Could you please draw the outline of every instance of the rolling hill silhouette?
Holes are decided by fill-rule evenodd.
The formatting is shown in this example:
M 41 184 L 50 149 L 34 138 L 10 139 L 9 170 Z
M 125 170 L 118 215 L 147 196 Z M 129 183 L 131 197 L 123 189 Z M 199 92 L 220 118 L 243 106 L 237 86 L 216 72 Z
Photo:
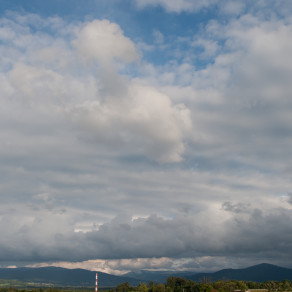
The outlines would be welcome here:
M 260 282 L 271 280 L 277 281 L 288 280 L 292 281 L 292 269 L 277 266 L 269 264 L 261 264 L 242 269 L 225 269 L 212 273 L 208 273 L 190 274 L 190 272 L 183 273 L 179 272 L 165 273 L 167 272 L 155 272 L 129 273 L 129 275 L 121 276 L 117 276 L 105 273 L 98 272 L 99 278 L 99 287 L 115 287 L 121 283 L 128 282 L 133 286 L 137 286 L 141 282 L 158 281 L 165 282 L 167 276 L 176 276 L 199 282 L 203 279 L 208 279 L 212 281 L 223 280 L 238 280 Z M 43 267 L 41 268 L 0 268 L 0 279 L 15 280 L 25 283 L 33 283 L 41 285 L 45 285 L 78 287 L 95 287 L 95 272 L 82 269 L 68 269 L 56 267 Z
M 56 286 L 66 286 L 95 287 L 95 272 L 82 269 L 68 269 L 56 267 L 42 267 L 40 268 L 0 268 L 0 279 L 17 280 L 22 282 L 29 283 L 50 284 Z M 132 285 L 139 285 L 139 280 L 121 276 L 117 276 L 104 273 L 98 272 L 99 283 L 99 287 L 115 287 L 121 283 L 128 282 Z
M 292 269 L 286 268 L 281 267 L 269 264 L 264 263 L 261 264 L 242 269 L 225 269 L 212 273 L 203 273 L 191 275 L 186 277 L 188 279 L 193 280 L 198 282 L 205 278 L 212 280 L 210 281 L 225 280 L 238 280 L 247 281 L 264 282 L 270 280 L 281 281 L 286 279 L 292 281 Z

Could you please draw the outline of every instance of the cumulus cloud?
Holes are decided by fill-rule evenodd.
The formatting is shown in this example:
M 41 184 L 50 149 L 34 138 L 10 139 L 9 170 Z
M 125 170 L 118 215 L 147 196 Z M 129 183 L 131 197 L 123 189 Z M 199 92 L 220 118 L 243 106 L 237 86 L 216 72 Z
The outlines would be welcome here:
M 101 63 L 110 61 L 115 58 L 119 59 L 126 62 L 130 62 L 134 61 L 138 59 L 138 55 L 136 51 L 134 43 L 128 38 L 124 36 L 122 31 L 120 27 L 116 23 L 112 23 L 107 20 L 95 20 L 91 22 L 86 24 L 80 28 L 76 30 L 77 39 L 73 40 L 73 44 L 77 49 L 78 52 L 85 60 L 92 61 L 96 60 Z
M 189 98 L 188 105 L 192 112 L 193 124 L 201 126 L 196 129 L 195 145 L 202 143 L 206 146 L 201 148 L 203 154 L 208 146 L 222 158 L 235 161 L 240 165 L 251 166 L 261 168 L 268 164 L 272 168 L 284 172 L 287 168 L 287 161 L 281 163 L 283 157 L 288 158 L 290 150 L 290 109 L 291 105 L 288 97 L 291 90 L 291 84 L 288 80 L 291 73 L 291 46 L 290 37 L 291 23 L 280 20 L 262 21 L 251 15 L 246 15 L 236 20 L 233 20 L 226 25 L 211 21 L 206 28 L 206 34 L 211 33 L 213 42 L 217 40 L 221 44 L 214 56 L 213 63 L 200 70 L 188 74 L 192 77 L 191 86 L 180 91 L 174 85 L 166 84 L 165 91 L 171 96 L 180 93 L 185 99 Z M 277 144 L 281 138 L 281 145 Z
M 184 152 L 184 137 L 191 128 L 190 111 L 182 104 L 174 104 L 167 95 L 160 93 L 158 89 L 135 82 L 119 74 L 115 65 L 117 59 L 127 63 L 137 60 L 138 56 L 133 42 L 125 36 L 119 26 L 106 20 L 95 20 L 74 28 L 74 33 L 70 31 L 69 35 L 76 35 L 72 42 L 77 52 L 70 50 L 70 45 L 63 40 L 67 47 L 59 47 L 59 41 L 50 45 L 46 42 L 47 34 L 41 37 L 27 31 L 27 37 L 38 45 L 29 49 L 31 60 L 25 60 L 20 56 L 14 60 L 10 54 L 10 50 L 3 52 L 10 60 L 10 68 L 5 74 L 6 83 L 15 101 L 18 100 L 19 104 L 26 104 L 36 111 L 53 111 L 65 116 L 81 126 L 94 136 L 95 140 L 105 145 L 121 143 L 121 150 L 147 156 L 151 159 L 163 162 L 176 162 L 181 160 Z M 67 50 L 67 55 L 63 54 L 64 58 L 61 68 L 54 66 L 54 63 L 41 62 L 49 56 L 53 59 L 59 59 L 57 52 Z M 75 58 L 75 66 L 80 66 L 83 73 L 82 77 L 76 76 L 78 69 L 72 64 Z M 8 23 L 8 28 L 13 29 L 14 24 Z M 83 60 L 90 62 L 82 65 Z M 41 46 L 41 42 L 45 42 L 45 47 Z M 3 97 L 8 99 L 8 94 Z M 97 61 L 95 65 L 91 61 Z M 34 60 L 32 54 L 36 56 Z
M 145 154 L 150 158 L 163 162 L 176 162 L 181 160 L 181 156 L 184 151 L 183 137 L 191 128 L 190 111 L 182 104 L 173 106 L 169 98 L 155 89 L 150 87 L 133 83 L 129 85 L 127 95 L 122 97 L 118 100 L 114 99 L 109 99 L 105 102 L 101 103 L 94 101 L 75 106 L 69 109 L 69 114 L 72 115 L 74 120 L 79 120 L 91 127 L 97 140 L 120 143 L 120 147 L 129 147 L 129 145 L 135 146 L 134 148 L 140 149 L 137 153 L 142 155 Z

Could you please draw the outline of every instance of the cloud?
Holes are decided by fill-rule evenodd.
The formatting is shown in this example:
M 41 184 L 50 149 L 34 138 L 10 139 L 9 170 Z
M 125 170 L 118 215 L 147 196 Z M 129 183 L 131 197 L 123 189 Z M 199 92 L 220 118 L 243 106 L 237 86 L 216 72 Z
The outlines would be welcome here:
M 225 15 L 226 16 L 236 16 L 246 14 L 247 12 L 256 15 L 256 16 L 264 19 L 268 17 L 278 16 L 283 17 L 289 17 L 289 12 L 291 13 L 292 5 L 288 2 L 283 0 L 275 2 L 271 0 L 265 1 L 253 1 L 249 0 L 245 1 L 239 0 L 235 1 L 225 0 L 221 1 L 215 0 L 200 0 L 196 1 L 186 0 L 179 1 L 171 0 L 170 1 L 164 0 L 133 0 L 139 9 L 145 8 L 149 6 L 156 7 L 160 6 L 165 9 L 166 12 L 171 13 L 184 13 L 182 12 L 195 13 L 201 11 L 211 11 L 213 7 L 219 12 L 219 16 Z
M 116 58 L 126 62 L 130 62 L 138 60 L 138 55 L 136 51 L 135 46 L 131 40 L 123 35 L 121 28 L 115 23 L 112 23 L 107 20 L 95 20 L 86 24 L 82 27 L 76 31 L 77 38 L 73 40 L 73 44 L 77 49 L 78 53 L 87 61 L 92 61 L 96 60 L 101 63 L 106 62 L 112 61 L 112 59 Z
M 10 61 L 10 69 L 5 74 L 6 83 L 12 92 L 8 93 L 20 104 L 26 104 L 34 111 L 52 112 L 68 117 L 68 121 L 73 121 L 77 128 L 85 129 L 98 144 L 113 145 L 113 151 L 118 142 L 121 146 L 119 151 L 132 152 L 160 162 L 177 162 L 181 160 L 184 152 L 184 137 L 192 127 L 189 110 L 182 104 L 174 104 L 167 95 L 161 93 L 155 87 L 143 85 L 119 74 L 117 60 L 125 62 L 123 66 L 138 59 L 134 43 L 128 38 L 124 36 L 119 26 L 106 20 L 96 20 L 72 28 L 73 32 L 67 32 L 68 37 L 74 37 L 72 42 L 76 51 L 70 47 L 70 43 L 64 37 L 62 42 L 58 39 L 50 44 L 46 40 L 51 38 L 45 34 L 41 35 L 31 33 L 27 29 L 26 36 L 36 46 L 29 46 L 28 53 L 29 57 L 26 61 L 21 54 L 14 60 L 9 50 L 3 52 Z M 7 27 L 12 30 L 16 24 L 8 22 Z M 59 53 L 64 57 L 61 64 Z M 87 63 L 83 64 L 84 59 Z
M 184 105 L 180 104 L 173 106 L 169 98 L 152 87 L 131 83 L 127 89 L 128 91 L 126 96 L 121 96 L 118 100 L 109 98 L 107 101 L 101 104 L 97 102 L 87 103 L 76 106 L 68 111 L 74 120 L 80 120 L 92 128 L 95 133 L 95 139 L 103 141 L 108 140 L 108 143 L 120 143 L 120 147 L 126 147 L 133 146 L 139 150 L 139 154 L 145 154 L 150 158 L 163 162 L 176 162 L 181 160 L 181 156 L 184 151 L 184 146 L 182 142 L 183 137 L 191 128 L 190 114 L 188 110 Z
M 232 202 L 225 202 L 222 204 L 222 208 L 226 211 L 232 212 L 236 214 L 244 213 L 248 212 L 249 208 L 249 205 L 245 205 L 241 203 L 235 204 L 230 203 Z
M 223 14 L 237 15 L 241 14 L 243 11 L 245 7 L 246 3 L 245 3 L 242 1 L 224 1 L 223 5 L 221 6 L 220 7 L 221 12 L 225 13 Z
M 3 234 L 0 244 L 2 252 L 1 261 L 21 260 L 26 261 L 77 261 L 94 258 L 103 259 L 126 259 L 163 257 L 170 258 L 198 258 L 207 254 L 212 257 L 255 257 L 262 260 L 268 257 L 274 260 L 291 258 L 291 227 L 289 223 L 291 219 L 291 213 L 283 210 L 275 210 L 267 213 L 257 209 L 250 209 L 249 217 L 244 218 L 236 214 L 229 218 L 221 214 L 223 220 L 217 221 L 221 211 L 215 211 L 216 215 L 207 220 L 202 215 L 164 219 L 153 215 L 146 218 L 131 219 L 124 217 L 117 217 L 110 222 L 100 225 L 98 231 L 90 231 L 86 233 L 71 232 L 69 222 L 65 224 L 64 218 L 70 219 L 66 213 L 55 213 L 53 218 L 49 212 L 34 212 L 34 217 L 28 214 L 20 223 L 12 219 L 12 214 L 17 214 L 10 211 L 11 215 L 1 222 Z M 143 266 L 152 265 L 146 260 L 141 260 Z M 164 266 L 168 261 L 160 263 L 157 260 L 157 266 Z M 117 264 L 126 268 L 124 260 Z M 46 236 L 40 231 L 46 229 Z M 133 265 L 133 261 L 129 261 L 129 266 Z M 54 227 L 58 220 L 58 228 Z M 9 238 L 8 244 L 5 238 Z M 13 246 L 9 242 L 14 242 Z
M 169 258 L 138 258 L 136 259 L 125 259 L 103 260 L 92 260 L 80 262 L 52 262 L 51 265 L 61 267 L 74 269 L 75 268 L 81 268 L 94 271 L 99 271 L 112 274 L 121 275 L 133 271 L 139 272 L 144 269 L 161 269 L 165 270 L 173 268 L 173 259 Z M 48 266 L 48 263 L 39 263 L 28 266 L 37 267 Z
M 217 0 L 202 0 L 198 1 L 184 0 L 180 1 L 170 0 L 169 1 L 165 0 L 153 0 L 149 1 L 141 0 L 135 0 L 136 5 L 140 8 L 144 8 L 146 6 L 157 6 L 161 5 L 164 8 L 169 12 L 174 12 L 178 13 L 184 11 L 188 11 L 192 12 L 193 11 L 197 11 L 201 9 L 209 6 L 217 2 Z
M 206 27 L 206 35 L 211 34 L 210 38 L 219 45 L 212 62 L 200 70 L 186 71 L 184 80 L 191 79 L 187 87 L 183 82 L 179 83 L 182 89 L 170 82 L 161 87 L 172 99 L 179 95 L 189 107 L 192 113 L 193 124 L 196 125 L 196 131 L 192 141 L 197 146 L 195 156 L 202 156 L 211 154 L 207 148 L 211 148 L 217 159 L 222 159 L 222 166 L 233 160 L 238 166 L 263 169 L 268 165 L 269 169 L 280 171 L 283 176 L 288 165 L 286 160 L 290 155 L 290 111 L 291 105 L 288 97 L 291 90 L 291 85 L 288 79 L 291 73 L 291 43 L 289 37 L 292 23 L 281 20 L 263 21 L 248 14 L 225 25 L 211 21 Z M 178 72 L 179 66 L 175 66 L 170 70 Z M 285 161 L 281 163 L 283 156 Z M 281 145 L 277 142 L 281 141 Z
M 218 44 L 215 42 L 211 40 L 208 40 L 200 38 L 201 39 L 196 39 L 192 44 L 192 46 L 196 47 L 200 47 L 204 49 L 203 50 L 202 57 L 205 58 L 211 57 L 215 55 L 218 49 Z
M 96 264 L 86 261 L 97 260 L 96 266 L 114 272 L 143 268 L 161 269 L 190 268 L 197 270 L 252 263 L 269 260 L 275 263 L 287 263 L 291 260 L 290 245 L 291 196 L 280 196 L 291 192 L 291 81 L 291 21 L 277 16 L 265 19 L 255 10 L 235 18 L 231 15 L 244 11 L 240 5 L 231 9 L 227 22 L 211 20 L 197 32 L 191 32 L 172 53 L 165 65 L 154 64 L 138 53 L 136 43 L 126 36 L 118 24 L 105 20 L 94 20 L 90 22 L 68 23 L 58 18 L 45 19 L 32 15 L 11 14 L 1 19 L 1 89 L 0 127 L 1 131 L 0 164 L 1 189 L 0 227 L 3 234 L 0 240 L 1 260 L 46 262 L 75 261 L 87 268 Z M 171 11 L 198 11 L 191 2 L 164 2 L 164 6 Z M 168 43 L 171 38 L 162 29 L 153 32 L 158 44 L 162 42 L 166 51 L 173 47 Z M 194 54 L 194 46 L 204 51 Z M 209 5 L 206 1 L 195 5 Z

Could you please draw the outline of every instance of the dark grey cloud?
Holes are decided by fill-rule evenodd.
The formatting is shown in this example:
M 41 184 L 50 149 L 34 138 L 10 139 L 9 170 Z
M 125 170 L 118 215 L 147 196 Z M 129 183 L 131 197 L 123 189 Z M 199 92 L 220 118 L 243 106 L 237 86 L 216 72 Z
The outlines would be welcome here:
M 292 194 L 290 193 L 288 193 L 288 201 L 291 205 L 292 203 Z
M 240 203 L 234 204 L 231 202 L 224 202 L 222 205 L 223 210 L 231 212 L 236 214 L 245 213 L 249 213 L 250 205 L 251 204 L 244 204 Z
M 107 223 L 100 225 L 98 230 L 84 233 L 70 231 L 70 224 L 54 227 L 60 219 L 64 220 L 66 213 L 41 212 L 41 216 L 35 217 L 33 221 L 16 225 L 11 219 L 12 215 L 5 217 L 1 220 L 1 228 L 3 232 L 3 236 L 0 242 L 1 261 L 80 261 L 94 258 L 105 259 L 118 259 L 162 257 L 173 258 L 193 258 L 207 255 L 215 257 L 246 257 L 246 259 L 255 257 L 264 260 L 269 259 L 273 261 L 286 258 L 291 258 L 291 213 L 281 209 L 268 213 L 255 209 L 250 211 L 250 215 L 243 217 L 238 213 L 218 224 L 214 223 L 211 219 L 201 222 L 199 216 L 185 217 L 179 217 L 172 219 L 164 219 L 155 215 L 142 219 L 133 219 L 122 216 L 118 217 Z M 37 233 L 45 229 L 47 235 Z

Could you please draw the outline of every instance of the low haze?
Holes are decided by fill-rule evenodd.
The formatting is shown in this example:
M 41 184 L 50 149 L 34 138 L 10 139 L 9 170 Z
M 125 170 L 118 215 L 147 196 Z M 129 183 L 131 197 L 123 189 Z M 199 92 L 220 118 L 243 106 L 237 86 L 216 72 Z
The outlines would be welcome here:
M 292 268 L 292 1 L 194 0 L 61 0 L 41 1 L 1 0 L 0 7 L 0 162 L 0 256 L 1 266 L 57 266 L 95 270 L 116 274 L 144 269 L 178 271 L 213 271 L 225 268 L 240 268 L 265 262 Z

